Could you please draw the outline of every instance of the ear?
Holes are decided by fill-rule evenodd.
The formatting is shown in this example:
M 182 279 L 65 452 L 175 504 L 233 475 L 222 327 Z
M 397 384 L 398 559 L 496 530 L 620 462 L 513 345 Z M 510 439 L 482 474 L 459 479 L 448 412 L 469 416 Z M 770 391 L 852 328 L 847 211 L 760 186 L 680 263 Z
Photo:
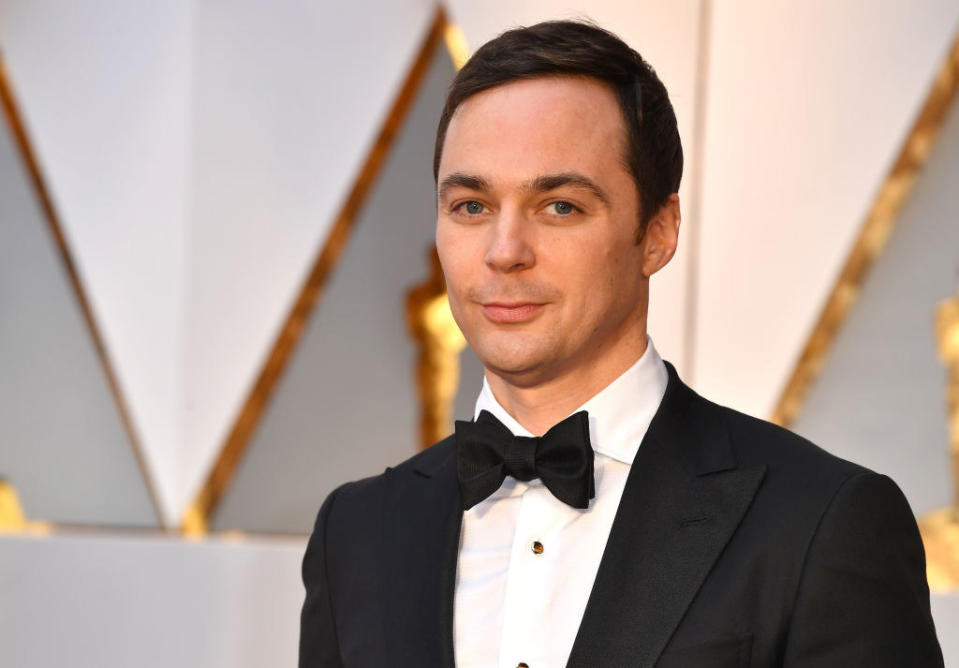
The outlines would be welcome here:
M 681 221 L 680 208 L 678 194 L 674 193 L 670 195 L 666 201 L 649 221 L 641 242 L 643 256 L 642 261 L 642 269 L 644 277 L 648 278 L 658 271 L 668 263 L 674 255 L 678 242 L 678 234 Z

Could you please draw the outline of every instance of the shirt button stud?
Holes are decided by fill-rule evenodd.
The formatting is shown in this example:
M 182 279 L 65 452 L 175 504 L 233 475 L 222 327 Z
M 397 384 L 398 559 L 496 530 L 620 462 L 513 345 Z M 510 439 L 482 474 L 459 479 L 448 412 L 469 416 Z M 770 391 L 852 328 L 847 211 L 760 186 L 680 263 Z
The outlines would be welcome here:
M 538 541 L 534 541 L 532 545 L 532 551 L 538 555 L 544 553 L 544 547 L 542 543 Z M 526 664 L 520 664 L 521 667 Z

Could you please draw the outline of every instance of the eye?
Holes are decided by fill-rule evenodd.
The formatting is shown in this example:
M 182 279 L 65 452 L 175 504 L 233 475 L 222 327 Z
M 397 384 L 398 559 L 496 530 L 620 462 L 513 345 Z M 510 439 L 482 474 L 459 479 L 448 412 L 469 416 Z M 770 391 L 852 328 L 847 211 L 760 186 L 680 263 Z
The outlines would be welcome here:
M 577 211 L 576 207 L 570 203 L 565 201 L 557 201 L 549 204 L 547 208 L 552 208 L 552 212 L 558 215 L 565 216 L 569 215 Z
M 485 209 L 483 204 L 474 200 L 469 200 L 461 203 L 455 206 L 453 210 L 461 210 L 470 215 L 480 215 Z

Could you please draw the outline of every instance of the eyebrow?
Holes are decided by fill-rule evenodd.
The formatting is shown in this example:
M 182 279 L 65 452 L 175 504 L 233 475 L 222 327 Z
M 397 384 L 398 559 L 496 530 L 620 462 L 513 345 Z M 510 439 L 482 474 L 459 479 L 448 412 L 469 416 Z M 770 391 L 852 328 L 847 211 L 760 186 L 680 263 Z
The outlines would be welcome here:
M 523 188 L 530 192 L 547 192 L 565 186 L 569 186 L 582 189 L 587 191 L 608 206 L 610 202 L 604 190 L 596 183 L 584 175 L 577 172 L 565 172 L 557 174 L 540 176 L 524 184 Z
M 449 190 L 456 187 L 461 187 L 472 190 L 486 192 L 491 190 L 489 182 L 481 176 L 467 174 L 459 172 L 455 172 L 445 177 L 439 184 L 437 192 L 440 202 Z
M 595 182 L 581 173 L 571 171 L 555 174 L 539 176 L 523 184 L 522 188 L 528 192 L 543 193 L 565 186 L 584 189 L 608 206 L 610 201 L 604 190 Z M 438 199 L 442 200 L 449 190 L 456 187 L 461 187 L 475 191 L 486 192 L 491 190 L 490 183 L 481 176 L 455 172 L 445 177 L 438 186 Z

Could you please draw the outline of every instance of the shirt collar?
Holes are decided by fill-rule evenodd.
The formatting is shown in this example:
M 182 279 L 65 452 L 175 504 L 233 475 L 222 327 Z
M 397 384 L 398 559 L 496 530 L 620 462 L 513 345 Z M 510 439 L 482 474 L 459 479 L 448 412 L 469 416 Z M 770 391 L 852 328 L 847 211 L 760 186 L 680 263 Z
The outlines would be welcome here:
M 570 414 L 584 410 L 588 411 L 591 444 L 595 452 L 605 455 L 630 465 L 664 395 L 668 379 L 668 372 L 651 339 L 647 336 L 647 346 L 643 355 L 625 372 Z M 483 386 L 475 405 L 474 421 L 483 409 L 489 411 L 516 436 L 532 436 L 531 432 L 526 429 L 501 406 L 494 396 L 484 375 Z

